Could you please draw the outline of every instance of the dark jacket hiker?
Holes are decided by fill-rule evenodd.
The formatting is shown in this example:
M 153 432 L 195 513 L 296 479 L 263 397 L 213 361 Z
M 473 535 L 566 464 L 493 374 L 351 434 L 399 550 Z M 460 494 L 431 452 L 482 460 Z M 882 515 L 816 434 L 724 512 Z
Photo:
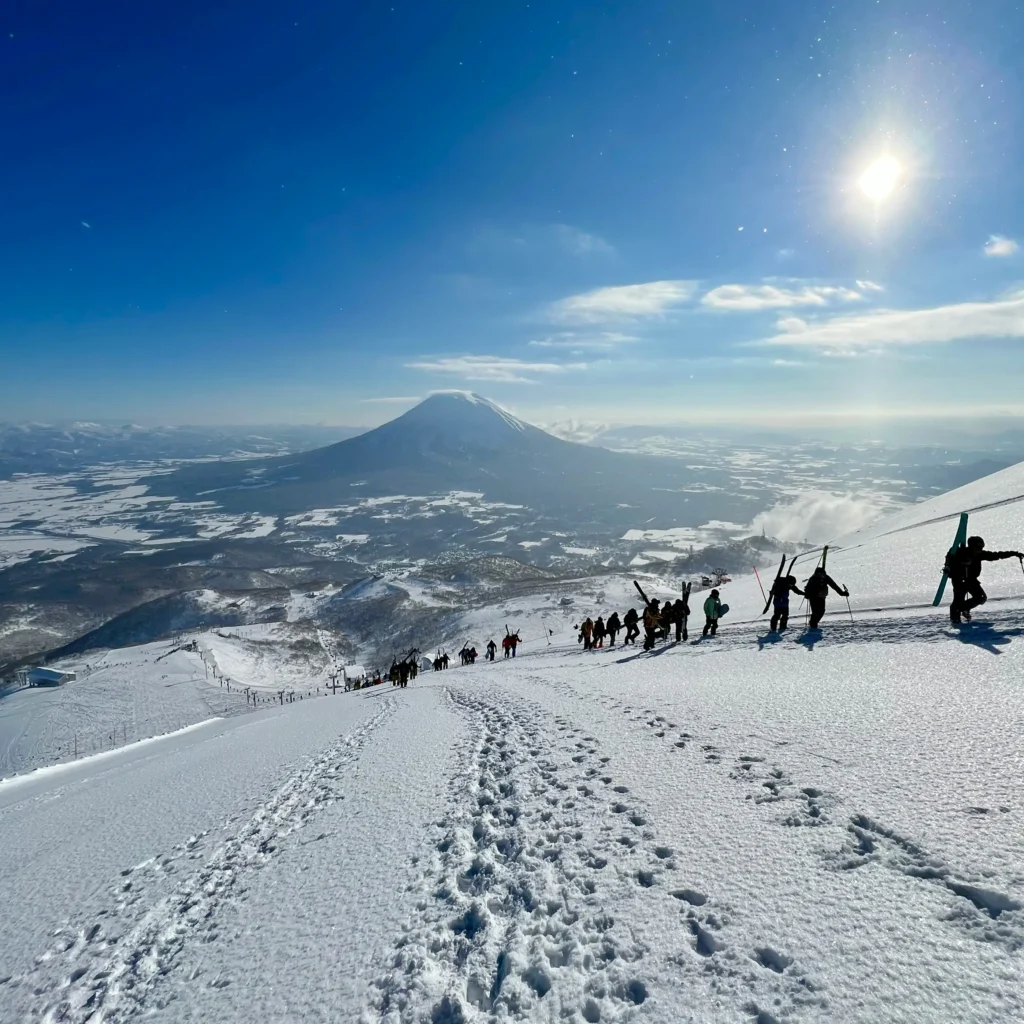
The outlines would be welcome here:
M 971 609 L 985 603 L 988 597 L 980 584 L 982 562 L 1024 557 L 1020 551 L 989 551 L 984 549 L 984 540 L 979 536 L 972 536 L 966 543 L 947 555 L 944 570 L 953 586 L 953 600 L 950 607 L 950 622 L 957 625 L 963 619 L 969 622 Z
M 810 619 L 808 629 L 816 629 L 825 612 L 827 593 L 830 588 L 841 596 L 848 597 L 849 593 L 848 589 L 839 587 L 832 578 L 828 575 L 823 567 L 819 566 L 805 584 L 804 594 L 810 607 Z
M 803 596 L 804 592 L 798 588 L 795 577 L 790 576 L 778 577 L 773 583 L 770 594 L 773 604 L 773 612 L 770 622 L 770 630 L 774 631 L 786 628 L 788 624 L 789 606 L 789 595 L 793 593 Z

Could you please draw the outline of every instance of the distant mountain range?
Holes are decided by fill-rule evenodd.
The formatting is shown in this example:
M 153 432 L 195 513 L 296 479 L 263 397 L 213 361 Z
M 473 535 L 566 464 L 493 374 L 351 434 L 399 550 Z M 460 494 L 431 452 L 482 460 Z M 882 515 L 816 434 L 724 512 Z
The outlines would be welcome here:
M 63 473 L 102 463 L 236 457 L 243 455 L 275 455 L 318 447 L 360 433 L 359 428 L 310 426 L 202 427 L 142 426 L 86 422 L 0 424 L 0 479 L 8 478 L 16 473 Z
M 437 393 L 396 419 L 356 437 L 294 456 L 196 465 L 145 481 L 155 494 L 173 495 L 180 500 L 212 500 L 225 510 L 285 515 L 311 509 L 343 507 L 355 500 L 399 494 L 441 494 L 457 490 L 480 493 L 490 502 L 505 502 L 568 517 L 571 522 L 599 519 L 605 526 L 618 521 L 635 527 L 639 506 L 647 518 L 669 516 L 673 521 L 698 523 L 735 514 L 741 522 L 750 520 L 750 499 L 696 483 L 696 475 L 679 459 L 618 452 L 564 440 L 522 421 L 476 393 Z

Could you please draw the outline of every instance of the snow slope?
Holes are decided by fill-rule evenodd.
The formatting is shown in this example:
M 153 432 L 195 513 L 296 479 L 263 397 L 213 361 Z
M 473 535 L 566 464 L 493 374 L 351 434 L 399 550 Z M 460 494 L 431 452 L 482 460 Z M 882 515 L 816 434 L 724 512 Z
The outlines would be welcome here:
M 1013 496 L 1022 474 L 1007 473 L 844 540 L 829 568 L 852 586 L 863 610 L 854 622 L 834 616 L 820 636 L 771 636 L 739 613 L 714 640 L 581 654 L 570 631 L 525 646 L 516 660 L 427 674 L 403 691 L 381 686 L 218 721 L 162 741 L 0 785 L 0 871 L 11 898 L 0 920 L 0 1019 L 64 1022 L 337 1020 L 399 1024 L 524 1021 L 800 1024 L 804 1022 L 1015 1022 L 1024 1019 L 1024 839 L 1021 779 L 1024 603 L 992 565 L 985 577 L 997 597 L 974 627 L 954 633 L 928 603 L 956 520 L 928 521 Z M 972 525 L 994 545 L 1016 546 L 1021 503 L 972 512 Z M 626 603 L 626 589 L 597 594 L 587 580 L 572 607 L 545 601 L 568 629 L 584 603 Z M 475 629 L 491 629 L 515 601 L 473 611 Z M 726 598 L 741 607 L 752 582 L 737 581 Z

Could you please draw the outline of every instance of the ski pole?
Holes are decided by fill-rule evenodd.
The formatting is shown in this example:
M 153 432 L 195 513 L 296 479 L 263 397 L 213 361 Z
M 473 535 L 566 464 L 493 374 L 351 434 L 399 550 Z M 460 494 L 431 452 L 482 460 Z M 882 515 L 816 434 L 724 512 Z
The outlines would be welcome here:
M 849 596 L 847 593 L 846 599 L 851 620 L 851 624 L 854 622 L 854 618 L 852 614 L 852 608 L 850 604 Z
M 767 597 L 764 591 L 763 586 L 761 583 L 758 571 L 756 565 L 753 567 L 755 575 L 762 593 L 763 598 L 767 601 Z M 1022 564 L 1022 569 L 1024 569 L 1024 564 Z

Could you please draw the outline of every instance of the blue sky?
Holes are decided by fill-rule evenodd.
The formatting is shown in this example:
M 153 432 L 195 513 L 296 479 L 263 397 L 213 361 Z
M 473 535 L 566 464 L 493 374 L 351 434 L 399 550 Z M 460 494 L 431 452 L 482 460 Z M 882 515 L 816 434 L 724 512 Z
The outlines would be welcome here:
M 6 147 L 0 170 L 0 419 L 94 418 L 174 423 L 381 422 L 436 388 L 472 388 L 543 423 L 573 418 L 620 422 L 695 419 L 794 423 L 836 416 L 1021 413 L 1024 320 L 1022 77 L 1019 62 L 1024 16 L 1010 4 L 919 2 L 552 3 L 298 2 L 10 3 L 0 14 L 0 90 Z

